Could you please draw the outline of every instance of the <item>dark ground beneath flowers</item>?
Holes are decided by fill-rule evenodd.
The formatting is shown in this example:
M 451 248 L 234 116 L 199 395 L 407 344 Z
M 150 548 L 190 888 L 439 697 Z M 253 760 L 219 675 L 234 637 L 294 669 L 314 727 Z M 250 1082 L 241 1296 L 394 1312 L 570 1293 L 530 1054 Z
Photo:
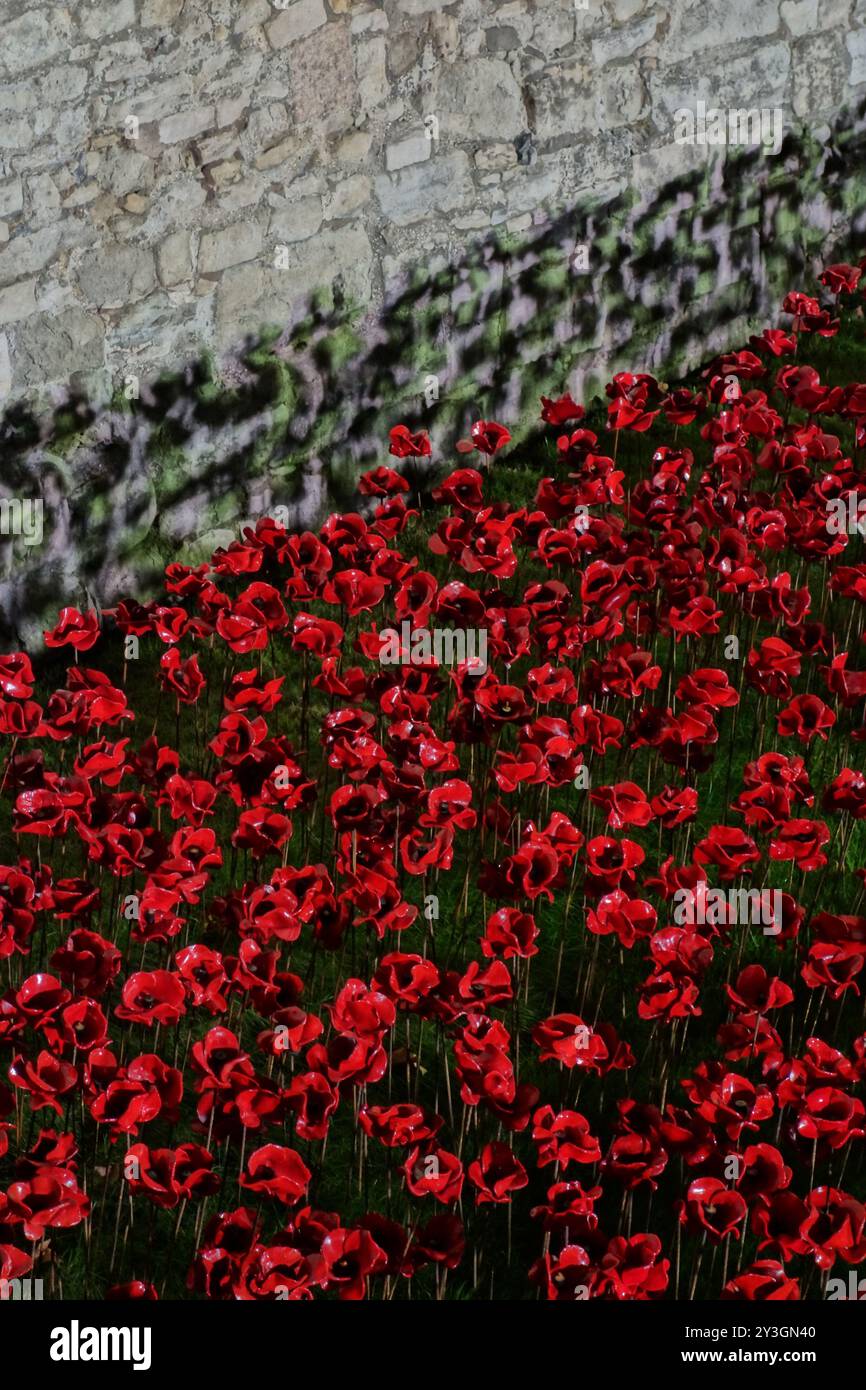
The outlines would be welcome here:
M 483 469 L 483 505 L 450 507 L 419 486 L 403 497 L 418 513 L 390 533 L 391 514 L 325 532 L 333 567 L 372 574 L 382 544 L 433 578 L 433 595 L 458 582 L 480 594 L 484 626 L 500 635 L 481 701 L 476 680 L 402 668 L 388 678 L 358 637 L 399 622 L 397 561 L 375 606 L 354 612 L 338 593 L 285 591 L 305 568 L 258 537 L 210 575 L 231 608 L 250 584 L 272 585 L 285 607 L 260 648 L 194 628 L 196 585 L 163 599 L 182 619 L 145 608 L 138 660 L 124 660 L 123 612 L 90 650 L 43 653 L 32 694 L 51 732 L 16 724 L 24 697 L 6 692 L 0 847 L 0 954 L 6 989 L 0 1009 L 0 1117 L 9 1145 L 0 1160 L 0 1249 L 23 1252 L 53 1298 L 96 1297 L 139 1280 L 162 1297 L 274 1297 L 276 1287 L 328 1297 L 499 1299 L 571 1297 L 584 1281 L 592 1298 L 764 1296 L 771 1288 L 813 1299 L 864 1256 L 864 909 L 866 787 L 860 774 L 865 694 L 829 689 L 823 668 L 847 651 L 849 675 L 862 665 L 864 541 L 847 536 L 834 556 L 804 521 L 863 478 L 858 401 L 847 388 L 866 379 L 864 321 L 848 295 L 838 336 L 802 332 L 795 353 L 726 359 L 682 386 L 710 397 L 692 424 L 673 424 L 655 383 L 645 404 L 657 412 L 648 431 L 612 430 L 600 403 L 527 452 L 497 452 Z M 777 940 L 749 924 L 669 936 L 676 868 L 717 882 L 781 889 L 800 909 L 798 930 Z M 232 759 L 229 743 L 210 747 L 244 671 L 255 693 L 282 678 L 279 702 L 263 714 L 273 748 Z M 278 936 L 250 902 L 278 869 L 323 864 L 329 889 Z M 121 1094 L 98 1121 L 93 1108 L 110 1085 L 128 1086 L 133 1059 L 153 1057 L 182 1076 L 183 1095 L 133 1124 Z M 711 711 L 711 734 L 666 755 L 660 727 L 702 701 L 676 693 L 704 670 L 721 671 L 740 701 Z M 121 952 L 120 974 L 101 994 L 63 973 L 56 955 L 76 927 L 93 930 Z M 650 802 L 668 786 L 697 792 L 693 819 L 613 825 L 609 808 L 634 796 L 595 796 L 629 782 Z M 26 1186 L 44 1164 L 73 1174 L 90 1210 L 23 1234 L 40 1201 Z M 735 806 L 760 756 L 796 760 L 791 794 L 755 825 Z M 95 904 L 73 920 L 38 906 L 29 932 L 15 918 L 21 873 L 49 904 L 48 876 L 96 887 Z M 59 698 L 70 666 L 103 671 L 135 719 L 97 718 Z M 583 1116 L 599 1157 L 539 1164 L 546 1107 Z M 559 812 L 569 826 L 548 897 L 508 867 Z M 387 1148 L 359 1119 L 360 1110 L 399 1105 L 440 1126 L 434 1140 Z M 160 789 L 146 740 L 175 753 L 179 771 L 219 789 L 201 818 Z M 243 1101 L 227 1070 L 211 1086 L 194 1060 L 215 1027 L 231 1029 L 252 1076 Z M 181 1013 L 156 1026 L 141 1001 L 118 1016 L 128 982 L 159 971 L 184 984 Z M 587 923 L 606 890 L 654 911 L 655 932 L 596 934 Z M 394 952 L 428 961 L 438 983 L 425 1005 L 404 1007 L 385 983 Z M 475 822 L 443 842 L 428 794 L 450 778 L 468 783 Z M 186 1192 L 169 1180 L 165 1207 L 152 1196 L 165 1177 L 153 1151 L 203 1145 L 206 1179 Z M 521 718 L 504 709 L 546 662 L 573 673 L 576 701 L 527 702 Z M 325 1077 L 337 1103 L 318 1137 L 298 1133 L 298 1088 L 309 1075 Z M 201 821 L 222 853 L 192 895 L 176 835 Z M 485 924 L 504 907 L 535 917 L 535 952 L 505 955 Z M 834 717 L 826 738 L 780 732 L 779 713 L 799 697 L 819 697 Z M 290 1171 L 250 1188 L 251 1158 L 269 1144 L 297 1154 L 308 1176 L 286 1201 Z M 589 501 L 591 546 L 544 563 L 538 537 L 545 528 L 573 533 L 574 502 Z M 198 661 L 206 686 L 193 704 L 179 703 L 158 662 L 173 647 Z M 690 636 L 670 625 L 699 569 L 720 618 Z M 790 1002 L 757 1010 L 731 1002 L 749 965 L 789 987 Z M 750 651 L 772 673 L 769 638 L 800 654 L 790 681 L 763 692 L 746 679 Z M 606 669 L 627 641 L 661 677 L 626 696 Z M 301 611 L 345 629 L 332 663 L 297 643 Z M 90 999 L 104 1015 L 106 1034 L 79 1048 L 66 1008 Z M 460 1201 L 423 1187 L 424 1158 L 461 1165 Z M 606 1053 L 547 1058 L 549 1040 L 584 1024 Z M 622 725 L 602 754 L 571 720 L 583 706 Z M 399 754 L 395 724 L 428 725 L 435 755 Z M 790 612 L 761 598 L 784 573 L 810 603 Z M 350 821 L 334 794 L 362 786 L 387 793 Z M 163 891 L 148 929 L 121 914 L 125 898 Z M 322 731 L 341 708 L 370 716 L 323 750 Z M 74 1070 L 69 1086 L 28 1072 L 44 1050 Z M 723 826 L 757 846 L 753 861 L 716 855 Z M 62 808 L 65 832 L 31 833 L 36 790 L 46 823 Z M 588 764 L 589 791 L 555 772 L 571 758 Z M 289 815 L 291 835 L 268 845 L 267 811 Z M 611 567 L 601 602 L 585 586 L 590 563 Z M 274 1054 L 276 1023 L 300 1027 L 298 1047 Z M 796 362 L 820 376 L 777 385 L 777 371 Z M 140 1145 L 145 1180 L 124 1177 L 124 1156 Z M 276 765 L 289 765 L 294 806 L 272 782 Z M 526 771 L 525 743 L 544 749 L 538 781 Z M 746 400 L 725 404 L 721 382 L 733 373 Z M 184 976 L 177 954 L 194 946 L 199 977 Z M 452 740 L 458 766 L 440 772 L 438 747 Z M 738 532 L 745 548 L 724 565 L 726 531 Z M 595 431 L 599 443 L 556 444 L 575 429 Z M 214 1218 L 245 1208 L 246 1235 Z M 364 1054 L 354 1072 L 339 1049 L 348 1037 Z M 621 471 L 622 499 L 594 487 Z M 460 1060 L 478 1039 L 480 1079 Z M 792 822 L 796 853 L 772 857 Z M 642 853 L 632 869 L 619 863 L 624 842 Z M 112 825 L 143 834 L 141 843 L 109 836 Z M 510 541 L 490 563 L 497 522 Z M 554 509 L 538 517 L 541 479 Z M 727 635 L 739 637 L 739 659 L 725 656 Z M 347 1000 L 347 981 L 363 981 L 362 998 Z M 728 412 L 714 442 L 701 433 Z M 625 557 L 634 567 L 618 594 Z

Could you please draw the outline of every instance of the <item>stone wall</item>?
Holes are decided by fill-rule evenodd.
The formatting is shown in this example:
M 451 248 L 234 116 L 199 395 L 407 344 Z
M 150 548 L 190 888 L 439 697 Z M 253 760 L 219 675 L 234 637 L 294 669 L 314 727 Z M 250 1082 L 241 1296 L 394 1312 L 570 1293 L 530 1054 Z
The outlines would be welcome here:
M 656 186 L 694 166 L 695 150 L 673 143 L 673 112 L 699 98 L 721 106 L 781 107 L 787 131 L 816 131 L 866 84 L 866 4 L 861 0 L 525 0 L 190 0 L 4 0 L 0 58 L 0 398 L 16 399 L 70 378 L 104 401 L 130 373 L 146 378 L 210 349 L 231 353 L 242 334 L 293 320 L 311 290 L 329 287 L 360 306 L 382 305 L 403 273 L 418 267 L 432 275 L 496 227 L 518 235 L 582 198 Z
M 429 429 L 440 460 L 479 415 L 500 416 L 529 444 L 540 395 L 569 389 L 587 401 L 618 368 L 680 374 L 774 318 L 786 289 L 811 286 L 811 271 L 829 257 L 862 256 L 866 247 L 866 22 L 866 4 L 826 0 L 738 0 L 724 8 L 680 0 L 668 7 L 621 0 L 583 10 L 563 1 L 428 0 L 295 0 L 283 11 L 260 0 L 81 0 L 76 5 L 15 13 L 4 29 L 0 100 L 0 381 L 8 396 L 0 425 L 0 496 L 44 502 L 42 544 L 0 538 L 0 641 L 32 641 L 60 602 L 109 603 L 122 591 L 140 593 L 169 558 L 200 559 L 263 512 L 284 505 L 295 523 L 314 525 L 327 505 L 354 506 L 357 471 L 383 458 L 387 428 L 398 420 Z M 674 113 L 701 100 L 714 106 L 781 108 L 785 135 L 778 151 L 677 144 Z

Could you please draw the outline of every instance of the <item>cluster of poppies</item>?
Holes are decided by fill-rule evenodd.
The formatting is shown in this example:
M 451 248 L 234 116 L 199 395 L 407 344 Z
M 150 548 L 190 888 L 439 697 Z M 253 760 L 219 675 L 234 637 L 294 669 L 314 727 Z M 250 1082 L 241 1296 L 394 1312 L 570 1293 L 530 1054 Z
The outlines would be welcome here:
M 399 424 L 390 431 L 390 459 L 361 477 L 358 509 L 298 535 L 267 517 L 201 565 L 169 564 L 161 597 L 98 612 L 64 608 L 41 653 L 0 656 L 0 1279 L 46 1278 L 51 1296 L 281 1298 L 793 1299 L 823 1296 L 830 1276 L 866 1260 L 864 1171 L 866 775 L 857 765 L 866 736 L 865 563 L 861 533 L 827 524 L 834 503 L 856 518 L 866 436 L 866 384 L 822 382 L 819 367 L 839 332 L 863 336 L 861 266 L 831 265 L 816 296 L 788 294 L 782 321 L 674 390 L 647 374 L 618 373 L 594 415 L 567 395 L 542 401 L 542 434 L 515 459 L 504 426 L 480 419 L 460 444 L 460 467 L 437 466 L 427 432 Z M 384 634 L 437 630 L 484 636 L 452 666 L 405 649 L 383 662 Z M 404 459 L 431 470 L 431 491 L 411 487 Z M 772 916 L 743 911 L 768 894 Z

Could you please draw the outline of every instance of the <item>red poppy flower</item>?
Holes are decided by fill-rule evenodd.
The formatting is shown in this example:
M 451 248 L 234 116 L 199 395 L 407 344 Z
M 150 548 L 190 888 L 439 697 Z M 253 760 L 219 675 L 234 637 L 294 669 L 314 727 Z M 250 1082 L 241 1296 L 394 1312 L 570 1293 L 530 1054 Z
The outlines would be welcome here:
M 432 452 L 430 440 L 425 430 L 421 430 L 415 433 L 411 432 L 406 424 L 399 424 L 391 429 L 389 435 L 390 443 L 389 452 L 399 458 L 429 456 Z M 381 487 L 381 479 L 377 477 L 377 485 Z
M 810 1192 L 806 1199 L 805 1213 L 800 1229 L 804 1246 L 813 1256 L 818 1267 L 823 1270 L 831 1270 L 839 1254 L 848 1264 L 859 1264 L 866 1256 L 866 1241 L 863 1236 L 866 1223 L 866 1210 L 860 1202 L 840 1189 L 822 1185 Z
M 711 1242 L 717 1243 L 726 1237 L 739 1234 L 738 1228 L 747 1213 L 746 1203 L 739 1193 L 727 1188 L 721 1180 L 707 1177 L 694 1180 L 689 1186 L 680 1214 L 680 1221 L 693 1229 L 705 1231 Z
M 560 426 L 571 421 L 582 419 L 585 413 L 584 408 L 574 402 L 570 393 L 567 392 L 559 398 L 551 399 L 544 396 L 541 397 L 542 406 L 541 417 L 544 422 L 556 426 Z
M 591 800 L 604 807 L 607 815 L 607 825 L 614 830 L 620 830 L 627 826 L 645 827 L 653 819 L 653 812 L 644 792 L 638 785 L 632 782 L 624 782 L 608 787 L 601 787 L 591 792 Z
M 62 608 L 57 624 L 52 630 L 44 634 L 45 645 L 50 648 L 70 646 L 77 651 L 88 651 L 94 646 L 100 634 L 98 617 L 92 609 L 83 614 L 73 607 Z
M 853 294 L 858 285 L 862 272 L 861 268 L 842 263 L 825 267 L 820 277 L 820 283 L 837 295 L 844 293 Z
M 489 958 L 499 957 L 505 960 L 515 957 L 528 959 L 537 954 L 538 948 L 535 943 L 539 934 L 533 915 L 510 908 L 501 908 L 488 919 L 481 943 L 482 954 Z
M 747 967 L 738 975 L 735 985 L 726 987 L 728 998 L 735 1011 L 740 1012 L 762 1014 L 774 1009 L 790 1004 L 794 997 L 793 992 L 790 987 L 777 977 L 771 978 L 763 966 L 755 964 Z
M 158 970 L 147 972 L 137 972 L 129 977 L 123 987 L 121 999 L 115 1010 L 118 1017 L 127 1021 L 151 1026 L 156 1023 L 169 1026 L 177 1022 L 185 1012 L 185 992 L 180 979 L 170 971 Z
M 774 860 L 793 861 L 803 872 L 825 867 L 828 857 L 821 851 L 830 839 L 830 830 L 824 822 L 801 819 L 790 819 L 776 831 L 770 843 L 770 858 Z
M 553 1107 L 548 1105 L 536 1111 L 533 1120 L 532 1139 L 538 1146 L 538 1165 L 543 1166 L 554 1161 L 561 1167 L 567 1166 L 569 1162 L 594 1163 L 601 1160 L 601 1150 L 598 1140 L 591 1135 L 588 1120 L 579 1112 L 568 1110 L 554 1111 Z
M 464 1180 L 463 1165 L 457 1156 L 433 1143 L 422 1146 L 413 1146 L 403 1168 L 408 1190 L 413 1196 L 422 1197 L 430 1195 L 447 1206 L 459 1200 Z
M 491 456 L 509 442 L 511 438 L 510 432 L 503 426 L 493 421 L 479 420 L 472 425 L 470 433 L 472 447 L 480 452 Z
M 145 1194 L 155 1206 L 165 1209 L 175 1209 L 182 1200 L 187 1200 L 197 1194 L 204 1196 L 215 1192 L 219 1185 L 218 1175 L 213 1172 L 213 1158 L 209 1151 L 193 1143 L 182 1144 L 176 1149 L 149 1149 L 143 1142 L 128 1147 L 125 1162 L 125 1171 L 132 1192 Z
M 328 1233 L 321 1244 L 321 1255 L 324 1265 L 324 1287 L 329 1290 L 336 1290 L 341 1300 L 358 1300 L 365 1297 L 367 1290 L 367 1279 L 386 1267 L 387 1256 L 368 1231 L 339 1229 Z
M 276 1199 L 287 1205 L 292 1205 L 305 1195 L 311 1176 L 310 1172 L 297 1152 L 289 1148 L 274 1144 L 267 1144 L 250 1155 L 245 1169 L 239 1180 L 240 1186 Z
M 817 736 L 826 742 L 829 730 L 836 722 L 836 715 L 819 697 L 812 695 L 801 695 L 794 698 L 778 716 L 777 725 L 780 736 L 785 737 L 795 736 L 807 744 Z
M 597 1071 L 601 1069 L 600 1064 L 608 1057 L 608 1050 L 600 1034 L 585 1024 L 581 1018 L 573 1014 L 554 1015 L 537 1025 L 533 1032 L 533 1038 L 539 1048 L 540 1061 L 556 1060 L 571 1068 L 576 1066 Z
M 476 1204 L 481 1205 L 489 1202 L 500 1204 L 510 1202 L 513 1193 L 526 1186 L 529 1180 L 524 1167 L 506 1144 L 495 1141 L 484 1146 L 479 1157 L 469 1165 L 468 1174 L 470 1180 L 476 1188 Z
M 44 1163 L 30 1180 L 13 1182 L 7 1191 L 9 1213 L 16 1222 L 21 1222 L 24 1236 L 31 1241 L 41 1241 L 49 1229 L 68 1229 L 79 1225 L 90 1213 L 90 1198 L 79 1189 L 77 1176 L 71 1169 Z
M 758 1260 L 726 1283 L 720 1295 L 721 1300 L 750 1301 L 797 1301 L 801 1298 L 799 1282 L 785 1273 L 784 1266 L 777 1260 Z

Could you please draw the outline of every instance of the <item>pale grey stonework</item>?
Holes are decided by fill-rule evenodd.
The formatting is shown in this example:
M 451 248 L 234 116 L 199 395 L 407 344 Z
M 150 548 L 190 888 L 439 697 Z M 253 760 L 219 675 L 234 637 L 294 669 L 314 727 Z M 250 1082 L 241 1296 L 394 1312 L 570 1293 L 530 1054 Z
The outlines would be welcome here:
M 866 6 L 862 0 L 586 0 L 354 0 L 12 0 L 4 0 L 0 57 L 0 402 L 31 395 L 70 378 L 104 401 L 129 371 L 143 376 L 179 365 L 191 350 L 230 354 L 243 333 L 290 321 L 307 294 L 328 285 L 374 309 L 411 268 L 440 265 L 495 228 L 519 232 L 590 194 L 659 184 L 709 155 L 673 143 L 674 111 L 700 98 L 715 106 L 782 106 L 786 129 L 818 129 L 866 88 Z

